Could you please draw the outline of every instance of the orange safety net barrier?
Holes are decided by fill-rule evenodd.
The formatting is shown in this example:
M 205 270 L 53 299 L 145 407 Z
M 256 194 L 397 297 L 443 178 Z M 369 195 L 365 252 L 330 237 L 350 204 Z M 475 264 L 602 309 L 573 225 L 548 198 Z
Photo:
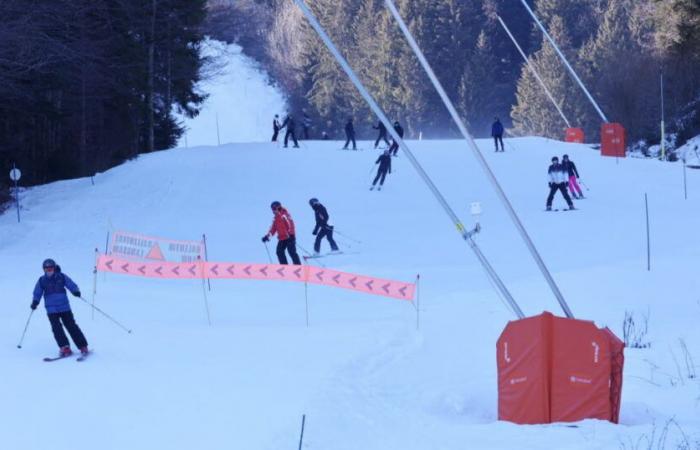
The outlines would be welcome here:
M 98 253 L 96 267 L 98 271 L 135 276 L 166 279 L 242 279 L 295 281 L 336 287 L 403 300 L 413 300 L 416 288 L 415 283 L 411 283 L 372 277 L 312 266 L 242 263 L 210 262 L 200 260 L 190 263 L 137 261 Z

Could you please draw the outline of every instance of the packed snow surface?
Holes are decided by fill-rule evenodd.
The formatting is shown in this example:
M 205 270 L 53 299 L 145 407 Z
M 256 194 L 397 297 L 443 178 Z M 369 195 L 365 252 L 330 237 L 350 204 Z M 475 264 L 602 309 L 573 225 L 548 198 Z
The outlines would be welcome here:
M 286 100 L 284 96 L 255 61 L 242 53 L 241 47 L 235 44 L 228 44 L 212 39 L 206 39 L 203 44 L 200 52 L 209 61 L 204 70 L 205 78 L 198 86 L 201 91 L 208 94 L 201 111 L 195 118 L 181 118 L 186 130 L 179 143 L 181 147 L 209 145 L 234 142 L 255 142 L 270 141 L 273 114 L 283 114 L 286 109 Z
M 700 251 L 700 172 L 688 170 L 689 199 L 683 199 L 682 173 L 678 165 L 644 160 L 603 158 L 588 146 L 535 138 L 507 139 L 506 153 L 493 153 L 491 141 L 478 141 L 577 318 L 593 320 L 621 335 L 625 311 L 633 312 L 638 323 L 648 314 L 647 349 L 627 349 L 620 425 L 590 419 L 570 427 L 562 425 L 522 426 L 497 421 L 496 340 L 508 321 L 515 318 L 490 285 L 480 265 L 401 152 L 381 192 L 368 190 L 377 153 L 366 140 L 358 144 L 364 151 L 340 151 L 341 142 L 304 142 L 301 149 L 282 149 L 273 144 L 237 144 L 172 150 L 145 155 L 90 179 L 63 181 L 22 191 L 22 224 L 11 210 L 0 217 L 0 290 L 3 294 L 3 313 L 0 317 L 0 433 L 3 449 L 101 450 L 146 449 L 297 449 L 302 415 L 306 415 L 304 449 L 568 449 L 647 448 L 644 439 L 656 441 L 669 422 L 666 448 L 700 440 L 700 389 L 696 375 L 700 358 L 700 283 L 697 274 Z M 270 201 L 280 200 L 295 218 L 300 247 L 311 250 L 314 224 L 308 198 L 317 196 L 328 209 L 344 254 L 315 261 L 340 270 L 411 282 L 420 273 L 420 329 L 412 303 L 320 286 L 308 286 L 308 327 L 303 283 L 214 280 L 207 295 L 213 324 L 208 326 L 201 281 L 157 280 L 98 273 L 96 305 L 134 330 L 130 336 L 71 296 L 75 316 L 95 352 L 85 363 L 69 359 L 45 364 L 41 358 L 57 352 L 42 305 L 32 318 L 22 350 L 15 348 L 30 310 L 31 293 L 45 257 L 53 257 L 80 286 L 84 297 L 92 299 L 94 250 L 104 248 L 107 232 L 119 229 L 176 239 L 198 239 L 206 232 L 210 261 L 265 262 L 268 257 L 261 239 L 271 223 Z M 527 316 L 560 309 L 508 217 L 463 141 L 422 141 L 409 144 L 466 225 L 473 223 L 468 204 L 480 200 L 483 210 L 477 241 Z M 576 202 L 577 211 L 544 212 L 549 158 L 566 153 L 577 163 L 587 198 Z M 651 236 L 651 271 L 647 271 L 644 193 L 648 194 Z

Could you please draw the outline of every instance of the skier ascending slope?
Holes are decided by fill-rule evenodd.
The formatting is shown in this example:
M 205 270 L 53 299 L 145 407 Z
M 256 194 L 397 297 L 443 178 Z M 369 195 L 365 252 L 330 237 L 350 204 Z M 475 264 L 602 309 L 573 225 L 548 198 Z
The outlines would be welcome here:
M 379 121 L 378 125 L 371 128 L 376 129 L 380 132 L 375 142 L 374 146 L 375 150 L 378 146 L 381 140 L 384 140 L 387 146 L 390 146 L 390 143 L 387 137 L 387 130 L 382 121 Z
M 377 174 L 369 190 L 373 190 L 379 180 L 379 186 L 376 190 L 381 190 L 386 177 L 387 173 L 391 173 L 391 157 L 390 150 L 386 149 L 382 155 L 380 155 L 375 164 L 379 164 Z
M 568 185 L 572 196 L 576 199 L 583 199 L 584 197 L 581 189 L 577 181 L 579 178 L 579 174 L 576 167 L 575 163 L 569 159 L 568 155 L 564 154 L 563 157 L 562 165 L 567 172 L 568 176 Z
M 278 201 L 271 202 L 271 208 L 274 214 L 273 222 L 267 234 L 261 239 L 264 243 L 268 242 L 271 236 L 277 234 L 278 242 L 276 252 L 280 264 L 288 264 L 285 252 L 288 252 L 292 260 L 294 265 L 301 265 L 300 259 L 297 253 L 296 249 L 295 226 L 290 214 Z
M 75 321 L 66 292 L 66 287 L 76 298 L 81 296 L 79 288 L 68 276 L 62 273 L 60 268 L 53 259 L 47 259 L 41 264 L 45 274 L 39 278 L 34 288 L 31 309 L 35 311 L 43 296 L 45 306 L 54 337 L 59 347 L 59 357 L 66 357 L 72 354 L 68 339 L 64 331 L 65 326 L 74 343 L 84 356 L 88 353 L 88 343 L 83 333 Z
M 314 245 L 314 256 L 319 256 L 321 242 L 324 237 L 326 237 L 331 247 L 331 253 L 336 252 L 339 250 L 337 245 L 333 238 L 333 227 L 328 223 L 329 215 L 326 208 L 316 198 L 312 198 L 308 201 L 314 211 L 316 224 L 312 234 L 316 236 L 316 239 Z
M 402 140 L 404 136 L 404 130 L 398 121 L 394 121 L 394 128 L 397 133 Z M 397 156 L 398 148 L 399 150 L 399 144 L 395 141 L 397 140 L 392 140 L 392 143 L 389 149 L 389 153 L 394 155 L 392 156 Z
M 570 210 L 575 209 L 572 201 L 567 192 L 566 188 L 568 175 L 565 169 L 559 162 L 558 157 L 552 157 L 552 163 L 549 167 L 548 172 L 548 182 L 550 189 L 549 195 L 547 199 L 546 208 L 547 211 L 551 211 L 551 207 L 554 196 L 560 190 L 564 198 L 567 203 Z

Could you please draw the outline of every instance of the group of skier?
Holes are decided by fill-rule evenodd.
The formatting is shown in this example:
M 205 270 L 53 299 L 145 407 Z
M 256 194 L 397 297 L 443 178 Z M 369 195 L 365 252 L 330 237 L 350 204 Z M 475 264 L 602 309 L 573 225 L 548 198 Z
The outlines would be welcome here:
M 567 185 L 571 193 L 571 196 L 575 199 L 584 199 L 583 193 L 578 183 L 579 173 L 574 162 L 570 160 L 568 155 L 564 154 L 562 158 L 561 164 L 557 156 L 552 157 L 551 164 L 548 169 L 548 183 L 550 190 L 546 204 L 546 210 L 551 211 L 554 197 L 557 191 L 560 191 L 566 202 L 569 210 L 575 209 L 573 202 L 567 191 Z
M 289 211 L 278 201 L 274 201 L 270 204 L 273 214 L 273 221 L 271 226 L 267 233 L 262 237 L 262 242 L 267 244 L 272 236 L 277 235 L 278 242 L 276 249 L 276 254 L 280 264 L 289 264 L 286 255 L 288 253 L 294 265 L 300 265 L 301 261 L 297 252 L 296 233 L 295 224 Z M 321 241 L 326 238 L 331 248 L 331 253 L 335 253 L 339 252 L 339 248 L 333 237 L 333 233 L 334 227 L 329 224 L 329 215 L 327 210 L 323 204 L 316 198 L 310 198 L 309 203 L 314 212 L 315 220 L 315 225 L 312 235 L 316 236 L 313 255 L 309 255 L 309 257 L 320 257 Z

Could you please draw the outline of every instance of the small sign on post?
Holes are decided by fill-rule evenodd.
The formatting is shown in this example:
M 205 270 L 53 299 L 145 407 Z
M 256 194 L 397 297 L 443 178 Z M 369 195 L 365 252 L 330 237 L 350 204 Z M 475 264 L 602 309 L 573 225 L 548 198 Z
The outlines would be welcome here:
M 13 167 L 9 174 L 10 178 L 14 183 L 14 189 L 17 212 L 18 223 L 20 223 L 20 211 L 18 182 L 21 177 L 21 171 L 16 167 L 13 162 Z

